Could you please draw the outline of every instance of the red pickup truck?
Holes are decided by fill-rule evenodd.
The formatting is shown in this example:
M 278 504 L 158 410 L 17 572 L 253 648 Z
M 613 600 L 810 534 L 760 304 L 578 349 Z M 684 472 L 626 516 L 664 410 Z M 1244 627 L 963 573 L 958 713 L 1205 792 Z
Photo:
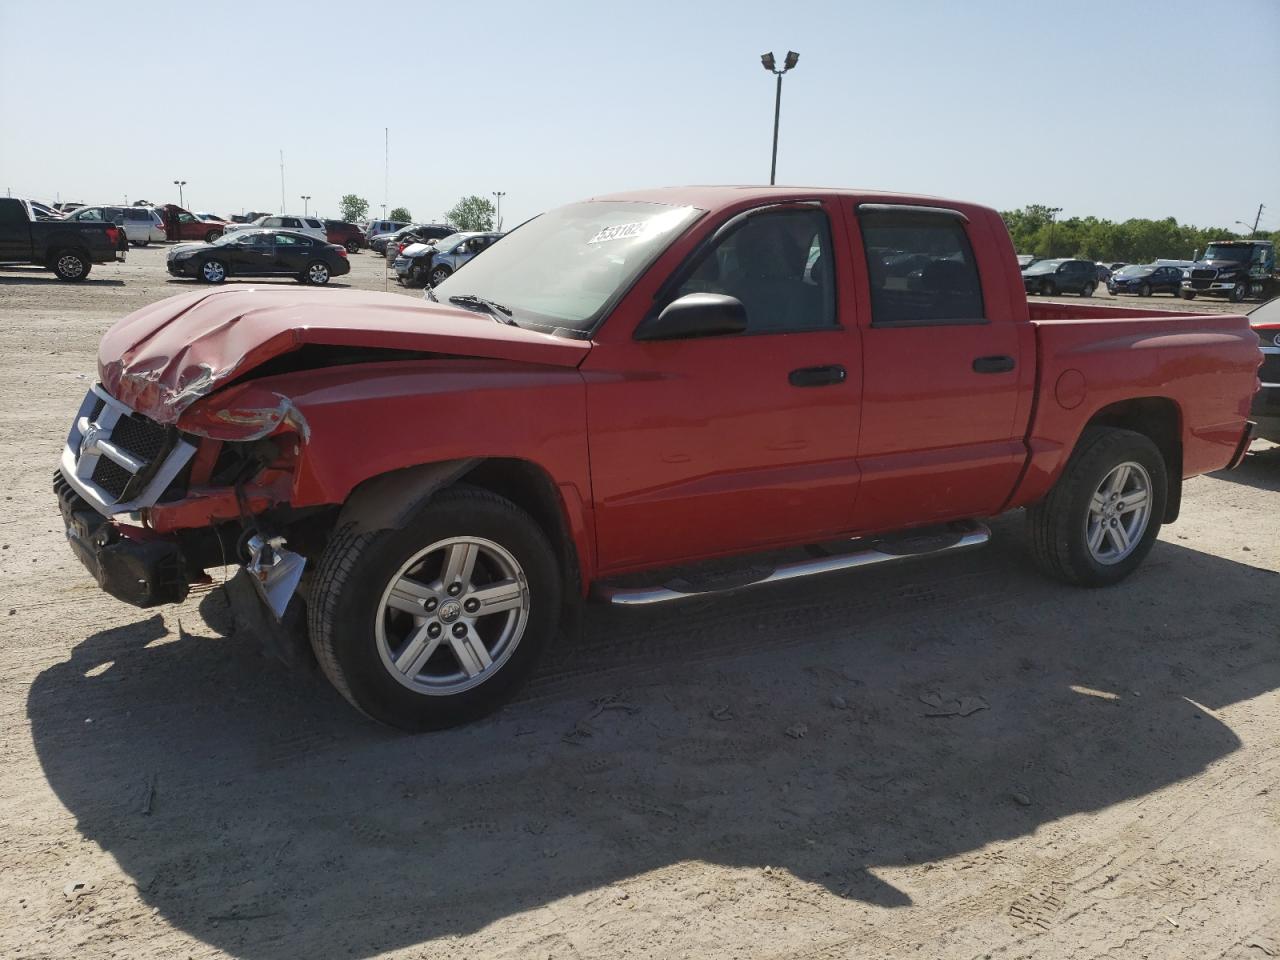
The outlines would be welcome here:
M 143 308 L 117 323 L 101 340 L 98 379 L 75 417 L 55 482 L 71 546 L 109 594 L 140 606 L 178 601 L 214 567 L 242 563 L 230 591 L 278 642 L 303 635 L 337 690 L 369 716 L 408 729 L 436 728 L 480 715 L 508 698 L 581 599 L 643 605 L 980 545 L 990 535 L 981 519 L 1026 506 L 1031 556 L 1047 574 L 1085 587 L 1117 583 L 1142 562 L 1162 525 L 1177 518 L 1183 478 L 1237 465 L 1251 440 L 1248 416 L 1262 353 L 1245 317 L 1027 302 L 1013 249 L 998 213 L 973 204 L 881 193 L 773 188 L 682 188 L 623 194 L 565 206 L 530 221 L 415 303 L 396 295 L 258 286 L 184 294 Z

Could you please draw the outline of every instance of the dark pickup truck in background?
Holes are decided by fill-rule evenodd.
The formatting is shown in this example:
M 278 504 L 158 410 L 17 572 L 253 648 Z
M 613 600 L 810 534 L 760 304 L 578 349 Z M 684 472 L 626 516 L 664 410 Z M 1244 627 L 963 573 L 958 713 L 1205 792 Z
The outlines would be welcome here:
M 0 264 L 37 264 L 52 270 L 60 280 L 81 281 L 87 277 L 93 264 L 124 260 L 128 242 L 121 229 L 113 223 L 54 220 L 40 220 L 35 216 L 26 201 L 12 198 L 0 198 Z

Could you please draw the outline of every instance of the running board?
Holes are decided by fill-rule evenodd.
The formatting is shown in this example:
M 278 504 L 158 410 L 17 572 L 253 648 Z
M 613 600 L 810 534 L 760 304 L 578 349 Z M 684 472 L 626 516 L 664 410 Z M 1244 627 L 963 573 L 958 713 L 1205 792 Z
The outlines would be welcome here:
M 596 597 L 613 605 L 626 606 L 644 606 L 731 592 L 757 586 L 886 563 L 961 551 L 981 546 L 989 541 L 991 532 L 985 524 L 975 521 L 968 521 L 922 531 L 912 531 L 897 535 L 847 541 L 850 552 L 833 552 L 825 556 L 781 564 L 757 564 L 727 575 L 679 576 L 657 587 L 617 587 L 599 583 L 593 591 Z

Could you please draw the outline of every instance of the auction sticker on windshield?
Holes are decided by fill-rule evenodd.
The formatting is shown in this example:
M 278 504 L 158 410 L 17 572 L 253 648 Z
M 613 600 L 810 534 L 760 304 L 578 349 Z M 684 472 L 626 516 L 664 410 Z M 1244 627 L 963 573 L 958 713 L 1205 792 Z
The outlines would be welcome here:
M 641 221 L 614 225 L 600 230 L 586 242 L 591 244 L 614 240 L 633 238 L 644 233 L 645 223 Z

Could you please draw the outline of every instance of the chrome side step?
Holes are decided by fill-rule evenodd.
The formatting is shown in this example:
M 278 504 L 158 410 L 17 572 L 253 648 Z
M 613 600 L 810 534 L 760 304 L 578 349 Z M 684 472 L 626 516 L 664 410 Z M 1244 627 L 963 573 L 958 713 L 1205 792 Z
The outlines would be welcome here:
M 900 535 L 848 541 L 851 551 L 771 566 L 752 566 L 736 577 L 720 578 L 721 586 L 712 582 L 704 586 L 684 578 L 675 578 L 660 586 L 633 588 L 598 585 L 594 590 L 595 596 L 613 605 L 626 606 L 644 606 L 731 592 L 772 583 L 915 558 L 956 552 L 981 546 L 989 541 L 992 532 L 985 524 L 975 521 L 949 524 L 946 528 L 910 532 Z

